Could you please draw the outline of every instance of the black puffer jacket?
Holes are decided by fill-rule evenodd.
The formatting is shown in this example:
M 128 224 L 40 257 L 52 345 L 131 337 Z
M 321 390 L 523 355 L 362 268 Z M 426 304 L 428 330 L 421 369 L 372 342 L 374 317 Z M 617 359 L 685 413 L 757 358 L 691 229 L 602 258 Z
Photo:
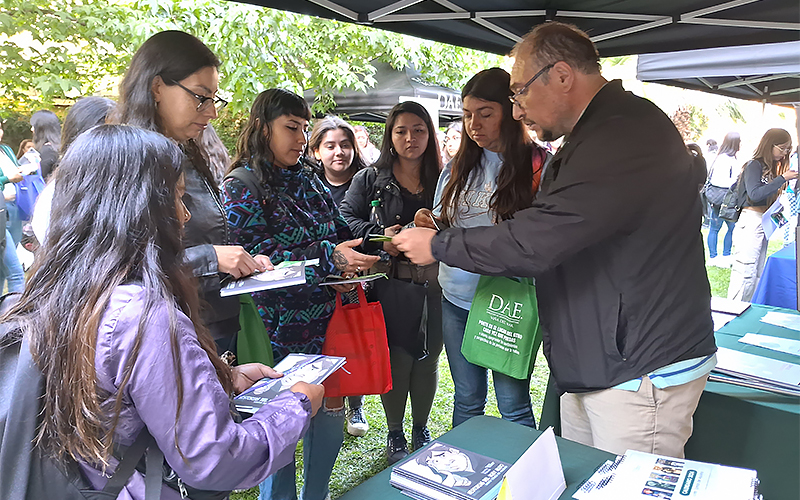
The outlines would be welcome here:
M 202 308 L 202 317 L 215 339 L 220 337 L 233 335 L 238 329 L 239 300 L 237 296 L 222 298 L 219 294 L 221 286 L 221 276 L 218 270 L 217 255 L 212 245 L 227 245 L 229 240 L 227 220 L 220 199 L 220 194 L 203 174 L 199 172 L 187 157 L 183 164 L 186 190 L 183 200 L 192 217 L 186 224 L 184 238 L 186 261 L 199 283 L 201 299 L 205 301 Z

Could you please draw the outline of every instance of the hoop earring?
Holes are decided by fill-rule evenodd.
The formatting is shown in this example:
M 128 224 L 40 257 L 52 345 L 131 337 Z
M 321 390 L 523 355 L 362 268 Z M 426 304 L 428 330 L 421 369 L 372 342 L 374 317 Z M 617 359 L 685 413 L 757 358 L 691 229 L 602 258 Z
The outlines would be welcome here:
M 389 151 L 392 156 L 395 157 L 398 155 L 393 147 L 394 146 L 390 146 Z

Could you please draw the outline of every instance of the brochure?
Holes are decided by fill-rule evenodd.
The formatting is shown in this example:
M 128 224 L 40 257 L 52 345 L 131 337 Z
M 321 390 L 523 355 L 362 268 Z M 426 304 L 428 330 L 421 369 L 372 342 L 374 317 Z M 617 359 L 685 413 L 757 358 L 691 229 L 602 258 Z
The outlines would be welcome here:
M 572 497 L 578 500 L 658 499 L 673 500 L 688 498 L 695 500 L 753 500 L 759 498 L 758 487 L 759 483 L 756 471 L 656 455 L 629 450 L 614 462 L 607 462 L 586 481 Z
M 510 464 L 435 440 L 422 449 L 394 466 L 391 472 L 390 483 L 412 497 L 421 499 L 442 500 L 494 500 L 497 496 L 505 473 L 510 468 Z
M 287 261 L 276 265 L 274 270 L 261 272 L 241 279 L 236 280 L 223 287 L 220 292 L 221 297 L 257 292 L 271 289 L 280 288 L 303 284 L 306 282 L 305 273 L 306 261 Z
M 744 312 L 751 306 L 751 302 L 746 302 L 720 297 L 711 297 L 711 311 L 716 312 L 730 314 L 737 316 L 740 315 Z
M 717 352 L 717 364 L 714 371 L 743 378 L 748 378 L 786 388 L 797 390 L 800 386 L 800 365 L 790 363 L 720 347 Z
M 790 313 L 775 311 L 769 311 L 762 317 L 760 321 L 769 324 L 797 331 L 800 331 L 800 316 L 796 313 Z
M 339 357 L 322 355 L 294 354 L 288 355 L 273 368 L 277 371 L 283 373 L 283 377 L 275 379 L 269 378 L 263 378 L 248 389 L 235 397 L 234 402 L 237 411 L 247 414 L 252 414 L 280 393 L 291 388 L 294 384 L 301 381 L 311 384 L 319 384 L 335 371 L 344 365 L 346 361 L 344 357 Z
M 738 340 L 739 342 L 764 348 L 776 351 L 800 356 L 800 341 L 796 340 L 777 337 L 754 333 L 748 333 Z

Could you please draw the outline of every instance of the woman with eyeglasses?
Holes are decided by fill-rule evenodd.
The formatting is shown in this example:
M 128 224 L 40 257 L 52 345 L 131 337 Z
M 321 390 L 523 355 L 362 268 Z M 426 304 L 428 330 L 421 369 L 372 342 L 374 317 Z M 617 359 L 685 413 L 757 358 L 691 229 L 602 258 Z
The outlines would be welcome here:
M 767 131 L 762 138 L 751 160 L 746 164 L 738 182 L 744 182 L 747 196 L 733 235 L 735 252 L 728 293 L 728 298 L 747 302 L 751 300 L 765 265 L 768 240 L 765 235 L 762 223 L 763 214 L 777 199 L 783 190 L 787 182 L 798 177 L 798 171 L 789 170 L 789 154 L 792 148 L 791 136 L 786 130 L 774 128 Z
M 165 31 L 153 35 L 138 49 L 120 86 L 119 104 L 111 122 L 133 125 L 158 132 L 177 142 L 184 154 L 185 193 L 182 199 L 193 216 L 185 227 L 186 262 L 199 282 L 201 297 L 207 306 L 200 312 L 221 353 L 228 351 L 235 352 L 235 334 L 239 329 L 239 297 L 220 298 L 221 277 L 228 275 L 238 278 L 271 268 L 270 260 L 262 255 L 251 256 L 240 246 L 231 246 L 226 215 L 221 202 L 219 188 L 209 165 L 208 154 L 196 140 L 227 102 L 216 95 L 218 90 L 220 61 L 200 40 L 190 34 L 178 31 Z

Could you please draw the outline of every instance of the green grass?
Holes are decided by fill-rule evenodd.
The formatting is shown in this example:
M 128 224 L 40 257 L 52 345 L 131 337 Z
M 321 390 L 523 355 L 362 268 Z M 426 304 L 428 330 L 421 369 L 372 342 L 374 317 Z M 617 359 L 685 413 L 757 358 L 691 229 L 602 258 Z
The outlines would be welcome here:
M 351 436 L 345 432 L 345 439 L 332 474 L 330 487 L 332 498 L 337 498 L 387 467 L 385 452 L 387 429 L 379 396 L 367 396 L 363 402 L 370 428 L 366 436 L 358 438 Z M 453 385 L 446 356 L 444 351 L 440 359 L 438 388 L 430 418 L 429 428 L 434 438 L 451 429 Z M 545 359 L 540 350 L 531 383 L 531 392 L 535 418 L 539 423 L 549 372 Z M 726 297 L 731 270 L 708 266 L 707 272 L 713 296 Z M 259 489 L 254 488 L 245 492 L 235 493 L 230 497 L 234 500 L 256 500 Z M 488 415 L 499 416 L 493 392 L 490 388 L 486 411 Z M 299 446 L 296 458 L 298 473 L 297 481 L 299 490 L 302 480 L 302 456 Z M 768 247 L 768 256 L 783 247 L 781 240 L 772 240 Z M 410 406 L 406 413 L 405 428 L 407 437 L 410 437 Z M 704 242 L 707 235 L 707 229 L 703 229 Z M 706 249 L 706 260 L 709 255 Z M 720 241 L 725 230 L 723 228 Z
M 385 454 L 386 438 L 388 431 L 379 396 L 365 396 L 364 407 L 370 427 L 369 433 L 362 437 L 354 437 L 344 432 L 345 439 L 332 474 L 330 486 L 332 498 L 337 498 L 356 486 L 384 469 L 388 466 Z M 452 408 L 454 388 L 446 356 L 443 352 L 440 358 L 438 388 L 429 422 L 429 428 L 433 437 L 437 437 L 451 429 Z M 531 392 L 534 414 L 538 423 L 540 418 L 549 372 L 547 365 L 540 350 L 531 382 Z M 232 494 L 232 500 L 256 500 L 258 493 L 258 487 L 247 491 Z M 490 385 L 486 414 L 499 417 L 495 397 Z M 296 455 L 298 492 L 302 481 L 302 454 L 299 446 Z M 411 436 L 410 405 L 407 409 L 404 426 L 407 438 Z

